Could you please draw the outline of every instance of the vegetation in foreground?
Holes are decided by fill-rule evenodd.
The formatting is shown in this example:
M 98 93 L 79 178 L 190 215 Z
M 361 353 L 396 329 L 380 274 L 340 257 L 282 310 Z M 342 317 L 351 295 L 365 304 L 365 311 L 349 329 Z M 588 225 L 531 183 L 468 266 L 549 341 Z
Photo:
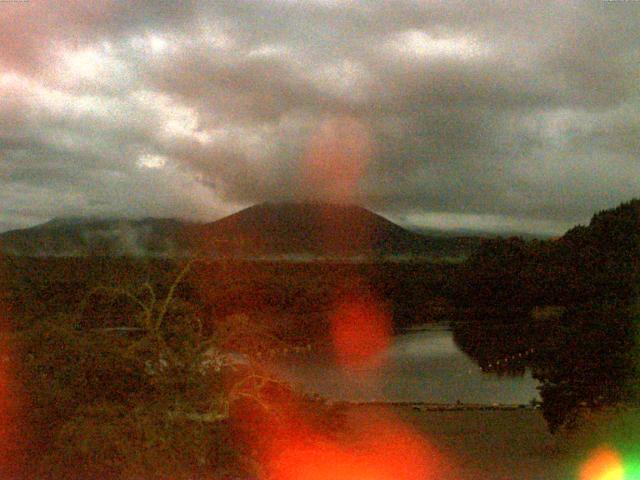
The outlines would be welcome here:
M 261 368 L 255 353 L 278 347 L 283 341 L 245 315 L 230 316 L 207 325 L 192 307 L 175 295 L 190 266 L 188 264 L 161 295 L 149 282 L 135 288 L 112 285 L 100 286 L 87 292 L 74 315 L 62 313 L 5 333 L 10 343 L 16 346 L 13 380 L 6 386 L 8 391 L 24 391 L 19 408 L 20 429 L 28 433 L 22 441 L 23 465 L 16 465 L 16 458 L 2 465 L 4 475 L 42 479 L 78 478 L 222 478 L 256 473 L 255 445 L 244 441 L 261 422 L 276 423 L 297 395 Z M 109 318 L 109 309 L 102 310 L 103 317 L 91 317 L 94 322 L 108 322 L 101 326 L 85 324 L 87 309 L 95 307 L 94 300 L 117 305 L 121 318 Z M 334 418 L 320 402 L 302 402 L 318 421 L 330 423 Z
M 7 259 L 4 266 L 5 324 L 2 331 L 3 345 L 13 345 L 12 372 L 3 371 L 4 391 L 21 392 L 19 404 L 2 410 L 19 412 L 31 454 L 27 463 L 31 478 L 140 478 L 152 471 L 155 477 L 224 476 L 255 470 L 255 448 L 241 441 L 252 426 L 233 421 L 239 408 L 276 414 L 283 402 L 292 401 L 295 394 L 260 370 L 258 355 L 283 345 L 291 347 L 326 337 L 328 326 L 320 320 L 338 293 L 362 287 L 391 303 L 396 329 L 426 321 L 457 318 L 447 302 L 455 302 L 461 322 L 456 324 L 455 338 L 486 370 L 520 372 L 529 367 L 541 382 L 542 410 L 551 431 L 578 423 L 585 413 L 610 406 L 637 404 L 637 335 L 639 268 L 640 202 L 635 201 L 596 215 L 588 227 L 577 227 L 558 240 L 524 242 L 521 238 L 489 241 L 463 265 L 369 265 L 196 263 L 176 276 L 175 263 L 164 261 L 144 262 L 128 259 Z M 305 403 L 320 423 L 332 423 L 326 407 Z M 497 364 L 499 357 L 517 359 Z

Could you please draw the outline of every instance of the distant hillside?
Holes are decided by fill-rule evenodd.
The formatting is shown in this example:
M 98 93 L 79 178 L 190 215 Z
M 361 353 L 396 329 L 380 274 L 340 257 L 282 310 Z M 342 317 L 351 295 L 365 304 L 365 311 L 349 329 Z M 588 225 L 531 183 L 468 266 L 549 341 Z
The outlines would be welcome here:
M 0 234 L 0 247 L 4 253 L 27 256 L 75 256 L 98 255 L 121 256 L 182 256 L 190 253 L 190 234 L 196 226 L 192 224 L 172 219 L 159 219 L 149 218 L 140 220 L 122 219 L 97 219 L 67 218 L 54 220 L 34 227 L 11 231 Z
M 431 227 L 421 227 L 413 228 L 409 227 L 410 230 L 425 236 L 442 237 L 453 238 L 451 237 L 462 238 L 480 238 L 484 239 L 503 238 L 508 238 L 519 237 L 525 240 L 549 240 L 557 237 L 557 235 L 546 233 L 534 233 L 516 230 L 502 230 L 498 231 L 467 229 L 463 228 L 455 229 L 439 229 Z
M 467 237 L 430 237 L 411 232 L 370 211 L 358 206 L 312 203 L 284 203 L 274 204 L 266 203 L 253 206 L 217 221 L 206 224 L 195 224 L 172 219 L 147 219 L 139 220 L 117 219 L 58 219 L 30 228 L 0 233 L 0 247 L 4 253 L 29 256 L 83 256 L 87 255 L 142 256 L 159 256 L 170 257 L 196 254 L 234 256 L 291 257 L 299 258 L 398 255 L 416 255 L 435 258 L 467 256 L 480 245 L 482 239 Z

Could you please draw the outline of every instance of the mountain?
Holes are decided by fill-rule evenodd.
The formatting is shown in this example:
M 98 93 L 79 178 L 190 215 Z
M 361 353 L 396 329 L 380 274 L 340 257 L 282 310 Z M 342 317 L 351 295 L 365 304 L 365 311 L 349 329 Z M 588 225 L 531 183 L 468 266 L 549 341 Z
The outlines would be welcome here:
M 189 223 L 173 219 L 84 219 L 78 218 L 58 219 L 30 228 L 0 233 L 0 246 L 5 253 L 34 256 L 79 256 L 93 254 L 104 255 L 155 256 L 171 257 L 198 254 L 235 257 L 239 256 L 282 257 L 339 257 L 397 255 L 413 255 L 433 257 L 453 257 L 466 256 L 482 242 L 480 238 L 426 236 L 406 230 L 383 217 L 359 206 L 322 203 L 264 203 L 253 206 L 214 222 L 203 224 Z
M 261 254 L 274 255 L 291 253 L 335 256 L 411 254 L 431 256 L 455 256 L 467 254 L 479 244 L 480 240 L 463 237 L 457 238 L 444 238 L 428 237 L 407 230 L 379 215 L 359 206 L 322 203 L 263 203 L 246 209 L 203 227 L 203 236 L 214 245 L 220 241 L 220 248 L 224 250 L 226 240 L 233 239 L 231 250 L 247 250 Z

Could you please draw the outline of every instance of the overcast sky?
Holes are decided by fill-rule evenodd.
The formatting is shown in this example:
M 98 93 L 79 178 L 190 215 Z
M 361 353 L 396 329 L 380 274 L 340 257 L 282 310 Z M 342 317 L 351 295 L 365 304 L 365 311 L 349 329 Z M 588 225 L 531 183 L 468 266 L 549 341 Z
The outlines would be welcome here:
M 92 1 L 0 1 L 0 230 L 33 225 L 58 216 L 154 216 L 212 220 L 257 202 L 314 199 L 360 203 L 408 225 L 450 228 L 506 229 L 559 233 L 575 223 L 586 223 L 594 212 L 640 195 L 640 1 L 529 2 L 391 1 L 342 0 Z

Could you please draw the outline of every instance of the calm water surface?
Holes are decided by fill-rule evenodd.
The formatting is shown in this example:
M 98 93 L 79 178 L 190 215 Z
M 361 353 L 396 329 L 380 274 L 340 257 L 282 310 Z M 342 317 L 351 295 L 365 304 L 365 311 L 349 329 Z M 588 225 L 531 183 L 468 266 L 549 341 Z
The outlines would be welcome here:
M 380 358 L 381 366 L 373 374 L 361 375 L 345 370 L 335 362 L 331 352 L 318 352 L 304 356 L 296 356 L 282 360 L 276 367 L 281 376 L 307 393 L 320 395 L 335 401 L 386 401 L 452 403 L 459 401 L 465 403 L 500 404 L 519 404 L 528 403 L 534 398 L 538 399 L 537 383 L 528 372 L 523 376 L 500 376 L 496 374 L 482 372 L 479 366 L 455 345 L 451 331 L 440 326 L 396 336 L 387 352 Z

